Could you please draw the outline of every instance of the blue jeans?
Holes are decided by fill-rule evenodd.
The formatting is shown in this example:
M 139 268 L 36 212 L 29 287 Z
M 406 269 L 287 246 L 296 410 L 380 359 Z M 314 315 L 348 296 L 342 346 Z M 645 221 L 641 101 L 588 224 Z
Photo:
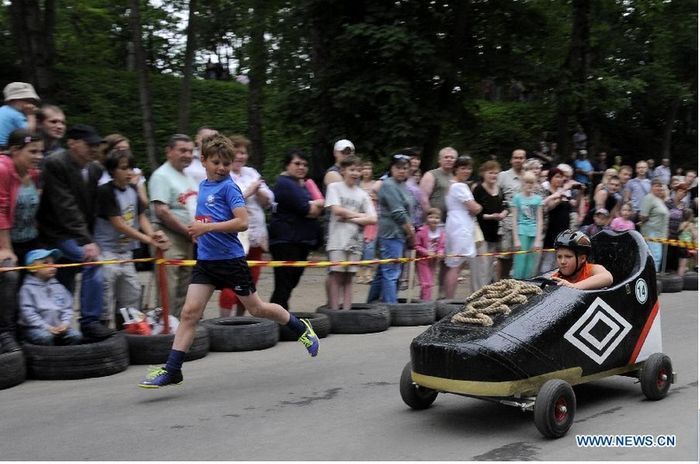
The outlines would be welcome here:
M 100 321 L 103 311 L 103 283 L 102 266 L 98 265 L 92 266 L 84 266 L 80 268 L 59 268 L 57 275 L 57 279 L 61 283 L 72 293 L 74 292 L 75 282 L 75 273 L 82 272 L 80 299 L 81 325 L 85 325 Z M 83 248 L 73 239 L 69 239 L 58 242 L 57 247 L 63 254 L 63 259 L 72 262 L 83 262 Z
M 384 302 L 389 303 L 397 303 L 397 284 L 401 271 L 401 263 L 379 264 L 369 291 L 367 302 L 371 303 L 380 299 Z M 379 259 L 385 259 L 402 258 L 405 245 L 405 240 L 397 238 L 378 238 L 377 243 L 379 250 Z
M 80 344 L 82 337 L 81 333 L 70 327 L 60 335 L 51 334 L 48 329 L 40 328 L 24 328 L 21 330 L 22 338 L 35 345 L 45 345 L 49 346 L 58 345 L 73 345 Z

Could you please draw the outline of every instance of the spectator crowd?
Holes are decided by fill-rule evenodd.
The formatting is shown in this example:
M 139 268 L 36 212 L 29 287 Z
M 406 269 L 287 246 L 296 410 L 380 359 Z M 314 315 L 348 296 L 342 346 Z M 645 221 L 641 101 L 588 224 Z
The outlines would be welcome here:
M 422 259 L 416 265 L 421 299 L 452 298 L 461 279 L 474 290 L 503 278 L 527 279 L 556 267 L 551 249 L 558 234 L 566 229 L 579 230 L 590 236 L 604 230 L 637 230 L 646 238 L 697 242 L 697 171 L 672 168 L 668 157 L 652 168 L 654 160 L 614 157 L 611 162 L 602 150 L 589 160 L 587 136 L 579 125 L 572 138 L 573 152 L 562 162 L 555 143 L 540 142 L 531 156 L 522 148 L 513 149 L 507 169 L 493 157 L 480 164 L 449 146 L 440 149 L 436 168 L 421 173 L 421 150 L 412 147 L 393 152 L 382 175 L 376 179 L 374 165 L 359 155 L 350 139 L 337 140 L 333 146 L 334 163 L 326 172 L 319 188 L 308 176 L 310 158 L 304 150 L 292 149 L 285 154 L 279 176 L 270 186 L 256 169 L 247 165 L 250 141 L 240 134 L 229 137 L 236 151 L 230 175 L 243 194 L 249 219 L 248 231 L 239 234 L 249 260 L 259 260 L 268 252 L 274 260 L 301 261 L 322 244 L 331 261 L 399 258 L 414 255 Z M 107 338 L 121 327 L 119 307 L 138 307 L 142 296 L 135 263 L 94 265 L 90 262 L 148 256 L 160 250 L 167 259 L 194 259 L 198 250 L 187 229 L 194 221 L 199 184 L 206 176 L 200 159 L 202 142 L 218 131 L 202 126 L 195 135 L 173 134 L 164 148 L 166 161 L 146 179 L 136 164 L 129 139 L 117 133 L 102 137 L 91 125 L 66 125 L 66 114 L 56 105 L 44 104 L 29 83 L 13 82 L 4 87 L 4 104 L 0 110 L 0 267 L 74 262 L 80 266 L 0 272 L 0 351 L 19 350 L 18 340 L 41 344 L 70 344 Z M 350 309 L 353 284 L 369 284 L 367 302 L 397 303 L 397 293 L 409 284 L 406 264 L 391 263 L 374 266 L 329 266 L 325 285 L 330 309 Z M 647 242 L 658 272 L 663 269 L 681 274 L 696 266 L 691 250 L 651 241 Z M 305 267 L 275 267 L 271 301 L 290 311 L 289 298 L 303 276 Z M 191 272 L 188 266 L 167 266 L 167 283 L 170 313 L 179 317 Z M 219 300 L 221 316 L 246 314 L 234 291 L 222 291 Z M 81 273 L 78 330 L 71 325 L 77 273 Z M 521 249 L 531 253 L 492 255 Z M 253 279 L 257 282 L 261 267 L 253 267 Z

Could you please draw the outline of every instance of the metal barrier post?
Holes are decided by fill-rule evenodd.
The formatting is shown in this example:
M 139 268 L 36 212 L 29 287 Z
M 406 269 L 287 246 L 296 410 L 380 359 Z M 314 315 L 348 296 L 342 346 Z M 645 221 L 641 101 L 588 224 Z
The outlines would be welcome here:
M 163 320 L 163 334 L 170 334 L 169 319 L 169 309 L 168 288 L 167 275 L 164 264 L 157 261 L 163 259 L 163 250 L 157 248 L 156 255 L 156 267 L 158 274 L 159 291 L 162 311 L 161 316 Z

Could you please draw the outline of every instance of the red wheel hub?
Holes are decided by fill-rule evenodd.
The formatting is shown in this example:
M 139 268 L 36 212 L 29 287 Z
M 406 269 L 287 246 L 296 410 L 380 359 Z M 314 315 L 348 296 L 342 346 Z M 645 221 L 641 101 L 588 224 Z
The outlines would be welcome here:
M 566 421 L 568 417 L 568 404 L 567 400 L 563 397 L 559 397 L 555 403 L 554 408 L 554 418 L 557 423 L 562 423 Z
M 666 387 L 665 386 L 668 381 L 668 375 L 666 369 L 662 368 L 663 369 L 660 369 L 657 376 L 656 385 L 659 390 L 661 390 Z

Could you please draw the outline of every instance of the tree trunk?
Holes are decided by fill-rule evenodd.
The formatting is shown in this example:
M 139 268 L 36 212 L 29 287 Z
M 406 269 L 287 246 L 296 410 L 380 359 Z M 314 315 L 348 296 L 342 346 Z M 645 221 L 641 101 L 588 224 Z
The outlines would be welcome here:
M 187 134 L 189 131 L 191 107 L 191 84 L 196 43 L 196 16 L 197 0 L 190 0 L 189 5 L 187 32 L 186 48 L 183 73 L 183 77 L 179 99 L 179 107 L 178 132 Z
M 589 128 L 584 95 L 590 59 L 590 22 L 591 6 L 589 0 L 573 0 L 573 22 L 569 52 L 560 72 L 561 76 L 560 84 L 557 94 L 557 103 L 558 149 L 560 157 L 565 161 L 569 158 L 571 143 L 569 131 L 570 116 L 576 115 L 579 122 L 585 129 Z
M 266 80 L 267 60 L 267 53 L 264 37 L 266 22 L 265 0 L 255 0 L 251 20 L 252 28 L 250 34 L 250 47 L 249 51 L 250 67 L 248 91 L 248 132 L 251 142 L 250 164 L 261 170 L 264 158 L 262 112 L 264 101 L 264 89 Z
M 139 80 L 139 91 L 143 121 L 144 138 L 146 146 L 147 157 L 151 170 L 155 170 L 159 164 L 156 158 L 155 134 L 152 110 L 152 101 L 148 70 L 142 40 L 142 32 L 140 6 L 140 0 L 129 0 L 129 4 L 131 10 L 129 19 L 132 32 L 132 39 L 134 44 L 135 64 Z
M 681 97 L 675 97 L 671 103 L 666 113 L 663 132 L 662 145 L 661 150 L 662 158 L 671 158 L 672 136 L 674 126 L 681 101 Z
M 19 53 L 23 77 L 25 81 L 32 83 L 41 98 L 51 100 L 55 89 L 54 76 L 53 78 L 54 37 L 56 5 L 54 0 L 46 0 L 42 6 L 39 0 L 13 0 L 9 6 L 12 31 Z
M 433 123 L 428 126 L 424 143 L 421 164 L 421 172 L 427 172 L 437 165 L 438 146 L 445 119 L 453 115 L 456 101 L 460 106 L 463 102 L 455 98 L 453 90 L 457 83 L 457 71 L 464 67 L 464 55 L 465 49 L 464 44 L 470 32 L 468 21 L 468 2 L 464 0 L 458 0 L 454 6 L 453 23 L 451 27 L 451 37 L 450 44 L 446 49 L 448 61 L 450 65 L 445 71 L 443 82 L 437 92 L 437 108 L 441 109 L 439 114 L 434 114 L 432 119 Z

